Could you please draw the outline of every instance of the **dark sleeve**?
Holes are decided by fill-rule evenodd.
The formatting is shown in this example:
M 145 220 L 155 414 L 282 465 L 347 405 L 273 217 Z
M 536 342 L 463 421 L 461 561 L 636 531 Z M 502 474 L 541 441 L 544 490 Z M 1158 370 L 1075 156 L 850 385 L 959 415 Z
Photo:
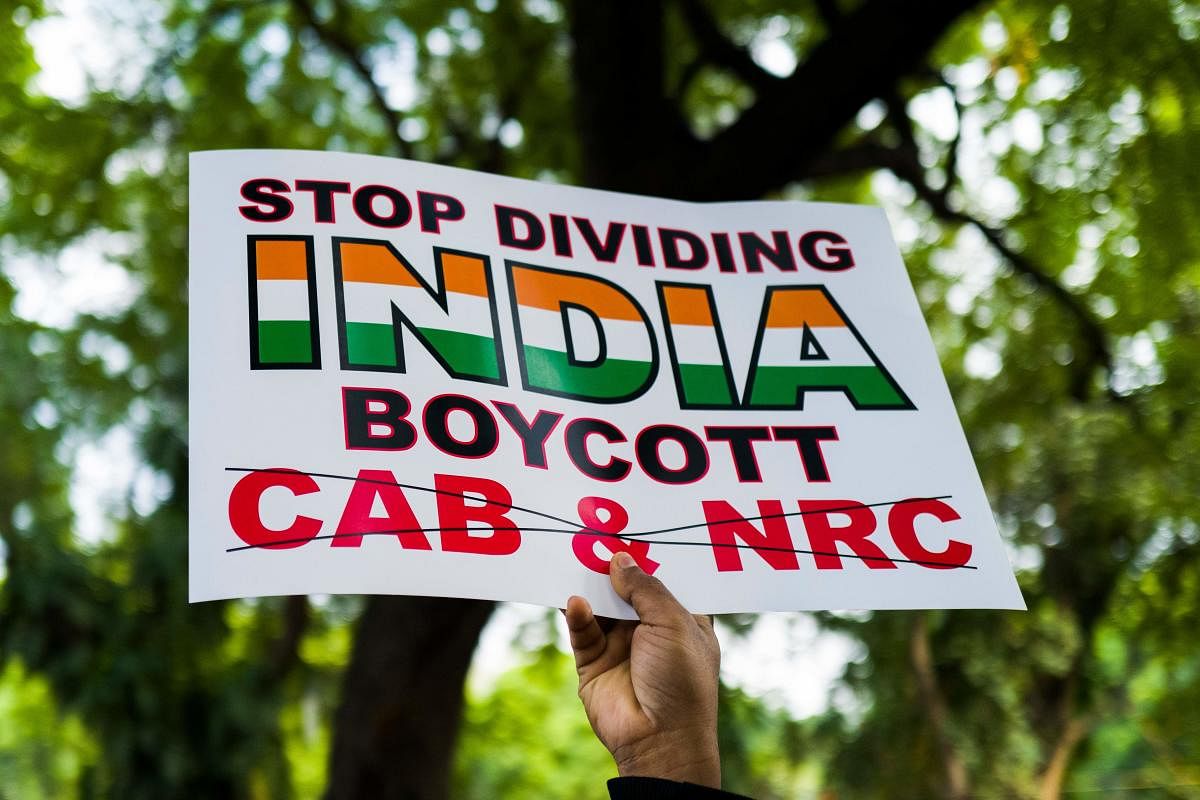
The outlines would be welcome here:
M 611 800 L 750 800 L 743 796 L 693 784 L 648 777 L 620 777 L 610 779 L 607 784 Z

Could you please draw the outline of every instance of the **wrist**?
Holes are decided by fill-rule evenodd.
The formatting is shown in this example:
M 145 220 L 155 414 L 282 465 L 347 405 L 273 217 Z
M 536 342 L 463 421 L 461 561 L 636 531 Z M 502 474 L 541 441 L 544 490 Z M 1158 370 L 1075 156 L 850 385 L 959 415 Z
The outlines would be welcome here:
M 719 754 L 715 733 L 704 731 L 674 731 L 654 734 L 636 743 L 619 748 L 612 753 L 621 777 L 647 777 L 660 778 L 719 789 L 721 785 Z

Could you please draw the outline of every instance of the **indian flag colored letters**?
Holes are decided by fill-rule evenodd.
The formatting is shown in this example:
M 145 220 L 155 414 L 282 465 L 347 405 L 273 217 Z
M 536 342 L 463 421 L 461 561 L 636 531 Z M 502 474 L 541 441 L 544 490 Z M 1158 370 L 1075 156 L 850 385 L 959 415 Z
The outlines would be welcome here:
M 763 408 L 804 408 L 805 393 L 815 391 L 842 391 L 856 409 L 913 408 L 912 404 L 823 287 L 770 287 L 767 291 L 746 394 L 747 405 Z
M 675 369 L 675 378 L 682 406 L 688 408 L 729 408 L 737 405 L 737 393 L 723 334 L 720 328 L 711 287 L 685 284 L 659 283 L 658 290 L 668 344 Z
M 576 275 L 529 265 L 509 264 L 514 313 L 517 318 L 523 381 L 527 388 L 554 395 L 585 398 L 606 403 L 629 401 L 644 391 L 657 366 L 657 346 L 645 312 L 623 288 L 595 277 Z M 588 335 L 586 346 L 575 338 Z
M 400 253 L 386 243 L 375 241 L 337 240 L 337 263 L 343 367 L 354 369 L 405 372 L 404 327 L 453 375 L 498 383 L 502 378 L 502 363 L 499 357 L 495 303 L 486 258 L 436 248 L 433 254 L 435 281 L 430 285 Z
M 262 237 L 248 237 L 248 256 L 250 272 L 251 365 L 259 369 L 296 369 L 320 367 L 320 355 L 317 346 L 318 329 L 315 302 L 315 283 L 311 237 Z

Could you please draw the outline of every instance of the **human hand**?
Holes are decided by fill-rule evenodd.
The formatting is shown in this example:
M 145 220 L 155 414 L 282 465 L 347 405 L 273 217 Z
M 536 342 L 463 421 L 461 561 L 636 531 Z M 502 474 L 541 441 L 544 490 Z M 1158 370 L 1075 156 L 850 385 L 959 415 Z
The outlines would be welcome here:
M 641 621 L 597 619 L 586 599 L 574 595 L 567 602 L 566 617 L 579 678 L 579 694 L 594 732 L 612 754 L 621 776 L 658 777 L 720 789 L 721 780 L 717 741 L 717 700 L 720 653 L 710 617 L 689 614 L 659 580 L 645 573 L 627 553 L 618 552 L 610 563 L 610 580 L 618 595 L 633 606 Z

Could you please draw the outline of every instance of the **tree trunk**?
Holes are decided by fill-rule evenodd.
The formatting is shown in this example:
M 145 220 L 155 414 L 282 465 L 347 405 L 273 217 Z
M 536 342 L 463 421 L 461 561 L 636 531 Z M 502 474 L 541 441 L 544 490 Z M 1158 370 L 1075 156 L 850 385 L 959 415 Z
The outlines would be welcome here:
M 418 597 L 371 596 L 357 626 L 353 653 L 344 679 L 343 698 L 335 720 L 327 800 L 443 800 L 448 797 L 451 766 L 463 701 L 463 682 L 480 633 L 495 606 L 492 602 Z
M 582 146 L 582 171 L 585 185 L 596 188 L 673 197 L 687 196 L 686 181 L 680 178 L 696 155 L 694 140 L 677 105 L 669 95 L 664 72 L 664 10 L 661 0 L 609 1 L 575 0 L 566 5 L 573 47 L 571 60 L 577 134 Z

